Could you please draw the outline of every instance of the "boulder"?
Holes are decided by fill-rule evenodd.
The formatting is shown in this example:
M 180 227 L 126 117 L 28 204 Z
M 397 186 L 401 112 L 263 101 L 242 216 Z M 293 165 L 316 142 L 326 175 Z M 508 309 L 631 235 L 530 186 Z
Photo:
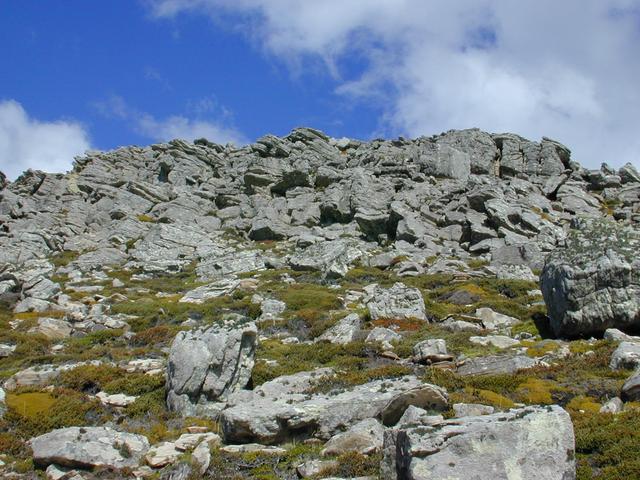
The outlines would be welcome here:
M 314 340 L 317 342 L 321 342 L 325 341 L 330 343 L 343 345 L 355 341 L 361 327 L 361 320 L 358 314 L 353 313 L 339 320 L 337 324 L 330 328 Z
M 358 453 L 364 455 L 375 453 L 382 449 L 384 428 L 376 419 L 370 418 L 357 423 L 347 430 L 332 437 L 325 445 L 322 451 L 322 455 L 341 455 L 345 453 L 352 452 Z
M 576 229 L 572 230 L 564 246 L 555 250 L 547 257 L 541 276 L 541 287 L 553 330 L 556 336 L 571 337 L 601 335 L 608 328 L 618 328 L 624 330 L 631 330 L 640 328 L 640 259 L 637 255 L 640 244 L 640 233 L 629 226 L 623 226 L 608 220 L 575 221 Z
M 640 366 L 640 343 L 624 341 L 621 342 L 613 353 L 611 357 L 609 365 L 612 370 L 625 369 L 634 369 Z
M 349 265 L 362 256 L 364 252 L 362 244 L 358 241 L 347 239 L 337 239 L 335 240 L 318 242 L 313 244 L 301 251 L 297 251 L 290 257 L 289 262 L 290 266 L 295 270 L 319 271 L 330 277 L 342 277 L 347 273 Z
M 510 337 L 502 335 L 489 335 L 485 336 L 471 336 L 468 340 L 472 343 L 483 346 L 492 346 L 501 349 L 510 348 L 519 345 L 519 341 Z
M 385 435 L 385 456 L 383 462 L 383 470 L 390 473 L 385 478 L 424 480 L 431 479 L 485 479 L 508 480 L 516 479 L 565 480 L 575 478 L 575 443 L 572 423 L 568 413 L 559 406 L 538 407 L 532 406 L 496 414 L 450 419 L 433 426 L 412 426 L 398 430 L 394 439 L 392 434 Z M 387 449 L 387 442 L 394 443 L 392 449 Z
M 422 383 L 415 377 L 409 376 L 396 379 L 374 381 L 345 390 L 323 394 L 308 395 L 301 393 L 291 393 L 281 388 L 271 391 L 244 392 L 235 399 L 230 399 L 234 404 L 221 412 L 220 420 L 225 442 L 230 443 L 258 442 L 265 444 L 274 444 L 292 440 L 309 438 L 313 436 L 325 440 L 353 425 L 368 418 L 379 418 L 385 424 L 397 422 L 409 405 L 414 405 L 424 408 L 438 410 L 444 410 L 448 402 L 446 392 L 439 387 Z
M 180 332 L 175 338 L 170 349 L 167 368 L 167 404 L 170 409 L 185 415 L 193 415 L 201 407 L 206 408 L 207 403 L 223 401 L 232 393 L 247 386 L 254 363 L 254 357 L 257 344 L 257 329 L 254 323 L 248 322 L 240 325 L 222 326 L 215 326 L 204 329 Z
M 513 356 L 507 355 L 494 356 L 477 357 L 467 360 L 463 365 L 459 366 L 457 372 L 461 375 L 480 375 L 487 374 L 491 375 L 516 373 L 517 371 L 534 367 L 539 363 L 536 359 L 523 355 L 517 355 Z
M 445 360 L 450 360 L 454 357 L 448 354 L 445 340 L 441 339 L 426 339 L 413 346 L 413 360 L 418 363 L 430 363 Z
M 452 405 L 456 418 L 465 417 L 473 417 L 483 415 L 488 415 L 493 414 L 495 410 L 494 407 L 485 405 L 477 404 L 457 403 Z
M 33 452 L 33 460 L 36 465 L 43 467 L 53 464 L 71 468 L 84 468 L 107 467 L 117 469 L 128 467 L 136 467 L 149 448 L 149 443 L 146 437 L 117 431 L 107 427 L 70 427 L 55 430 L 40 436 L 30 439 L 29 444 Z
M 640 370 L 636 370 L 625 382 L 622 387 L 621 392 L 621 399 L 626 402 L 629 401 L 636 401 L 640 400 Z
M 427 320 L 424 300 L 419 290 L 415 288 L 408 287 L 402 283 L 397 282 L 391 288 L 385 288 L 376 286 L 372 290 L 367 306 L 370 316 L 372 320 L 385 319 L 402 319 L 413 318 L 421 320 Z
M 480 320 L 481 320 L 483 326 L 486 330 L 495 331 L 503 331 L 507 330 L 514 325 L 520 323 L 520 320 L 494 311 L 489 308 L 484 307 L 476 309 L 474 316 Z

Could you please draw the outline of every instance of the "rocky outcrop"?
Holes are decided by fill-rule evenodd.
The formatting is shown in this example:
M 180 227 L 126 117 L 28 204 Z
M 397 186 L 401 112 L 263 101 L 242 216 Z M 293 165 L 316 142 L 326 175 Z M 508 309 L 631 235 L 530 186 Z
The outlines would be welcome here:
M 596 221 L 577 221 L 564 246 L 556 250 L 548 256 L 541 277 L 541 287 L 553 330 L 557 336 L 575 337 L 602 334 L 608 328 L 618 328 L 624 330 L 637 330 L 640 326 L 640 260 L 637 255 L 640 244 L 640 234 L 634 228 L 617 224 L 611 221 L 600 220 Z
M 257 330 L 254 323 L 248 322 L 240 325 L 216 326 L 201 330 L 180 332 L 173 341 L 169 355 L 167 370 L 167 404 L 170 409 L 184 415 L 193 415 L 199 411 L 207 411 L 208 404 L 223 401 L 232 393 L 247 386 L 254 363 L 254 356 L 257 343 Z
M 309 396 L 301 393 L 290 393 L 281 389 L 251 393 L 246 392 L 229 399 L 229 407 L 221 413 L 220 421 L 226 442 L 235 443 L 257 442 L 265 444 L 281 443 L 288 440 L 315 437 L 326 440 L 343 429 L 369 418 L 378 418 L 385 424 L 395 424 L 409 405 L 413 405 L 432 410 L 444 410 L 448 402 L 446 392 L 439 387 L 419 382 L 416 377 L 405 377 L 400 379 L 370 382 L 344 391 Z
M 139 435 L 121 432 L 105 427 L 70 427 L 52 431 L 30 440 L 30 446 L 33 452 L 33 459 L 36 464 L 43 467 L 54 464 L 72 468 L 84 468 L 107 467 L 117 469 L 137 466 L 150 447 L 146 437 Z
M 534 478 L 544 480 L 565 480 L 575 478 L 574 439 L 573 427 L 568 413 L 558 406 L 542 407 L 533 406 L 502 413 L 446 420 L 434 425 L 416 425 L 389 431 L 385 436 L 383 471 L 389 479 L 411 479 L 416 480 L 460 478 L 469 479 L 493 479 Z

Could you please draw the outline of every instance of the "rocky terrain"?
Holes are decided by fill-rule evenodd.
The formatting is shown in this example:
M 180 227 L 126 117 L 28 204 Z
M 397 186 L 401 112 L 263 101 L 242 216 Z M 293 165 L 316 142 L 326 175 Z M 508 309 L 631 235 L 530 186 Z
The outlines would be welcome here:
M 385 479 L 601 479 L 640 478 L 640 336 L 640 232 L 640 175 L 632 165 L 588 171 L 572 159 L 568 148 L 548 138 L 536 143 L 512 134 L 490 134 L 477 130 L 452 131 L 429 138 L 363 141 L 332 138 L 307 127 L 281 138 L 270 135 L 242 148 L 199 140 L 87 153 L 66 175 L 28 171 L 11 183 L 0 173 L 0 472 L 1 478 L 73 480 L 109 478 L 212 479 L 378 478 Z

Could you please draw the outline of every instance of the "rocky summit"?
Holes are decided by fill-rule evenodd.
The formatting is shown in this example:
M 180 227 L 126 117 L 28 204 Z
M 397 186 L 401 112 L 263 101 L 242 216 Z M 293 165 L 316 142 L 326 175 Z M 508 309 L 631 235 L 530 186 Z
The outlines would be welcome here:
M 311 128 L 298 128 L 285 137 L 268 135 L 244 147 L 218 145 L 203 139 L 88 153 L 65 175 L 28 171 L 11 183 L 0 174 L 0 477 L 18 479 L 324 479 L 611 479 L 640 477 L 640 336 L 640 174 L 630 163 L 617 170 L 605 164 L 598 170 L 583 169 L 566 146 L 547 138 L 535 143 L 514 134 L 490 134 L 476 129 L 448 132 L 428 138 L 362 141 L 332 138 Z

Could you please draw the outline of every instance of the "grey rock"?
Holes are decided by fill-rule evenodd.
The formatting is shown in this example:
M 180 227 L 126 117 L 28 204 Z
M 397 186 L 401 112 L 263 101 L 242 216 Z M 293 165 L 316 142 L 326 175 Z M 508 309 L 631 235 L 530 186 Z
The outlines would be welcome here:
M 341 455 L 349 452 L 353 452 L 365 455 L 376 453 L 382 449 L 383 441 L 384 426 L 375 419 L 371 418 L 360 421 L 347 430 L 332 437 L 324 446 L 322 451 L 322 455 Z
M 488 374 L 492 375 L 501 374 L 511 374 L 524 369 L 532 368 L 538 364 L 537 360 L 524 355 L 519 355 L 513 356 L 506 355 L 502 356 L 496 356 L 478 357 L 467 360 L 463 365 L 459 366 L 457 372 L 461 375 L 481 375 Z
M 395 318 L 414 318 L 422 320 L 427 320 L 426 312 L 423 298 L 419 290 L 415 288 L 411 288 L 401 283 L 395 283 L 392 287 L 387 289 L 376 286 L 373 290 L 367 303 L 367 307 L 372 320 L 384 318 L 394 319 Z
M 623 184 L 624 183 L 640 183 L 640 174 L 637 170 L 631 163 L 628 163 L 619 169 L 618 174 Z
M 206 404 L 226 399 L 232 393 L 248 385 L 254 363 L 257 331 L 255 324 L 249 322 L 241 325 L 226 327 L 215 326 L 202 330 L 180 332 L 173 341 L 169 355 L 167 367 L 167 404 L 170 409 L 186 416 L 192 415 L 202 406 L 206 408 Z
M 362 256 L 364 252 L 362 244 L 358 241 L 345 239 L 334 240 L 316 243 L 299 252 L 296 252 L 289 260 L 290 266 L 295 270 L 300 270 L 319 271 L 331 277 L 342 277 L 347 273 L 349 265 Z
M 339 322 L 314 340 L 317 342 L 325 341 L 330 343 L 343 345 L 355 341 L 361 329 L 361 320 L 358 314 L 350 314 L 338 321 Z
M 617 329 L 613 328 L 610 328 L 605 330 L 603 337 L 606 340 L 617 342 L 633 342 L 640 343 L 640 337 L 636 336 L 632 336 L 625 333 Z
M 510 337 L 502 335 L 488 335 L 486 336 L 471 336 L 469 339 L 470 342 L 478 345 L 487 346 L 491 346 L 502 349 L 509 348 L 519 345 L 519 341 Z
M 83 468 L 106 467 L 117 469 L 137 466 L 141 458 L 145 455 L 149 448 L 148 440 L 143 436 L 117 431 L 107 427 L 70 427 L 55 430 L 30 440 L 29 444 L 33 452 L 33 459 L 35 464 L 43 467 L 54 464 L 72 468 Z
M 640 317 L 640 259 L 636 256 L 640 243 L 640 236 L 636 230 L 605 220 L 578 222 L 567 241 L 566 246 L 557 249 L 547 257 L 541 277 L 541 287 L 554 333 L 559 336 L 572 337 L 601 334 L 608 328 L 632 329 L 637 328 Z
M 310 396 L 302 394 L 286 394 L 275 398 L 260 394 L 238 397 L 234 404 L 223 411 L 220 418 L 225 441 L 234 443 L 257 442 L 268 444 L 280 443 L 287 440 L 308 438 L 312 436 L 327 440 L 332 436 L 362 420 L 377 417 L 385 424 L 397 422 L 410 404 L 429 409 L 445 409 L 447 404 L 446 392 L 441 388 L 419 382 L 415 377 L 403 377 L 395 380 L 380 380 L 361 385 L 345 391 Z
M 631 401 L 636 401 L 640 399 L 640 370 L 636 370 L 625 382 L 622 387 L 621 392 L 621 399 L 626 402 Z
M 448 355 L 445 339 L 427 339 L 416 344 L 413 348 L 414 361 L 421 363 L 430 363 L 435 361 L 439 361 L 446 357 L 453 358 Z
M 612 370 L 625 369 L 634 369 L 640 366 L 640 343 L 622 341 L 613 353 L 611 357 L 609 365 Z
M 385 344 L 390 344 L 390 342 L 398 341 L 403 337 L 399 334 L 390 329 L 381 327 L 376 327 L 370 331 L 365 340 L 365 343 L 375 343 L 377 342 Z
M 221 296 L 230 294 L 240 284 L 239 280 L 231 278 L 229 279 L 222 279 L 222 280 L 198 287 L 186 293 L 178 302 L 187 303 L 201 304 L 212 298 L 216 298 Z
M 482 330 L 482 326 L 476 323 L 469 322 L 461 320 L 454 320 L 453 318 L 449 318 L 442 322 L 440 325 L 444 328 L 453 332 L 460 332 L 464 331 L 475 332 L 479 332 Z
M 448 420 L 435 426 L 417 426 L 399 430 L 395 439 L 395 455 L 385 455 L 383 469 L 392 473 L 388 478 L 433 479 L 463 478 L 468 480 L 526 478 L 567 480 L 575 477 L 575 442 L 572 424 L 568 413 L 558 406 L 542 407 L 533 406 L 502 413 Z M 394 440 L 391 435 L 385 435 L 385 442 Z
M 274 321 L 279 319 L 281 315 L 286 309 L 286 304 L 281 301 L 273 299 L 265 299 L 260 303 L 261 314 L 257 321 Z
M 599 412 L 602 413 L 616 414 L 622 411 L 624 406 L 622 400 L 618 397 L 614 397 L 608 401 L 600 408 Z
M 456 418 L 465 417 L 473 417 L 483 415 L 489 415 L 494 413 L 494 407 L 485 405 L 477 404 L 456 403 L 452 405 Z
M 320 475 L 325 471 L 335 468 L 339 466 L 338 462 L 334 460 L 324 460 L 312 459 L 314 460 L 309 460 L 298 466 L 297 465 L 296 472 L 301 478 L 316 477 Z
M 198 467 L 198 471 L 200 475 L 204 475 L 208 469 L 211 461 L 211 455 L 210 444 L 206 440 L 199 443 L 197 447 L 193 451 L 191 457 L 194 462 Z
M 30 329 L 29 328 L 29 333 L 41 334 L 52 340 L 60 340 L 69 337 L 72 332 L 72 328 L 69 322 L 60 319 L 44 317 L 37 320 L 37 325 Z
M 494 311 L 489 308 L 484 307 L 476 309 L 474 316 L 481 320 L 484 328 L 491 331 L 502 331 L 508 329 L 512 326 L 520 323 L 520 320 Z

